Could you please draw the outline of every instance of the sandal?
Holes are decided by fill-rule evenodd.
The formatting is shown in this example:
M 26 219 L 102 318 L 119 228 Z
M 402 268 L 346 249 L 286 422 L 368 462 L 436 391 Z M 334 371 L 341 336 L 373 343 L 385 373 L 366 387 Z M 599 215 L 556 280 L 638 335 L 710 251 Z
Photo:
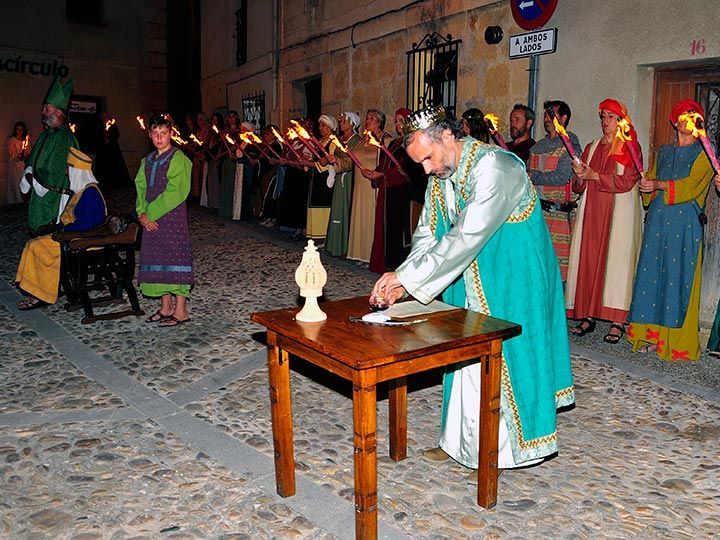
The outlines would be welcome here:
M 579 337 L 585 336 L 587 334 L 591 333 L 595 330 L 596 326 L 596 320 L 588 318 L 580 319 L 580 323 L 571 330 L 572 335 Z
M 146 323 L 158 323 L 169 319 L 173 316 L 171 315 L 165 315 L 160 311 L 162 310 L 157 310 L 156 312 L 145 320 Z
M 625 332 L 625 328 L 624 325 L 617 324 L 613 322 L 610 326 L 610 331 L 604 336 L 603 341 L 610 344 L 617 344 L 622 338 Z M 611 333 L 612 329 L 618 330 L 620 334 Z
M 31 297 L 17 302 L 17 308 L 21 311 L 27 311 L 37 309 L 49 305 L 49 304 L 37 298 Z
M 176 318 L 176 317 L 171 315 L 162 321 L 160 323 L 158 326 L 163 327 L 173 327 L 189 322 L 190 318 L 185 319 L 181 320 Z
M 656 352 L 657 350 L 657 345 L 655 344 L 648 344 L 646 345 L 641 347 L 637 349 L 637 352 L 642 353 L 649 353 Z

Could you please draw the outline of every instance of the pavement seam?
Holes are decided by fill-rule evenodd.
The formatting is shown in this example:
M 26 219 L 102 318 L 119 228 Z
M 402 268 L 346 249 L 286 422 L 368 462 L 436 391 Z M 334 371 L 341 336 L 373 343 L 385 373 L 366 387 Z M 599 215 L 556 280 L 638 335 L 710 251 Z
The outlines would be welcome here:
M 195 382 L 188 392 L 179 391 L 175 393 L 178 403 L 169 397 L 163 397 L 128 375 L 39 310 L 19 311 L 15 303 L 22 296 L 0 278 L 0 302 L 14 315 L 33 330 L 86 376 L 114 393 L 144 417 L 156 423 L 169 431 L 193 451 L 201 451 L 233 471 L 247 477 L 254 486 L 277 498 L 274 479 L 274 461 L 247 444 L 224 433 L 215 426 L 186 411 L 179 403 L 193 396 L 204 396 L 202 386 L 215 380 L 211 374 Z M 293 497 L 279 499 L 285 504 L 308 518 L 320 528 L 338 538 L 354 538 L 354 531 L 347 525 L 354 522 L 354 504 L 296 472 L 296 482 L 299 489 Z M 409 538 L 406 534 L 382 519 L 378 519 L 378 533 L 380 538 L 394 539 Z M 246 360 L 242 359 L 231 366 L 224 368 L 218 382 L 228 382 L 230 373 L 244 371 L 236 365 Z M 247 356 L 255 369 L 260 355 L 265 359 L 268 351 L 264 348 Z M 332 510 L 328 512 L 328 500 L 332 500 Z
M 88 422 L 144 419 L 146 417 L 141 412 L 132 407 L 124 407 L 120 408 L 104 408 L 100 409 L 52 411 L 50 410 L 31 412 L 18 412 L 4 413 L 0 414 L 0 427 L 11 427 L 52 423 L 75 423 Z

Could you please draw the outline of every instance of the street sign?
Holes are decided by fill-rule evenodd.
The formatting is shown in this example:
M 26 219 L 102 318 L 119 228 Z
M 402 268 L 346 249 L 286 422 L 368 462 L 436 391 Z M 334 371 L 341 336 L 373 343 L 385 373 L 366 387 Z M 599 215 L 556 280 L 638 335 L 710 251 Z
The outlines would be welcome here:
M 550 20 L 557 6 L 558 0 L 511 0 L 511 7 L 513 18 L 520 27 L 526 30 L 534 30 L 542 27 Z
M 557 39 L 557 28 L 552 28 L 511 36 L 508 41 L 509 45 L 509 58 L 512 59 L 535 55 L 554 53 L 556 51 Z

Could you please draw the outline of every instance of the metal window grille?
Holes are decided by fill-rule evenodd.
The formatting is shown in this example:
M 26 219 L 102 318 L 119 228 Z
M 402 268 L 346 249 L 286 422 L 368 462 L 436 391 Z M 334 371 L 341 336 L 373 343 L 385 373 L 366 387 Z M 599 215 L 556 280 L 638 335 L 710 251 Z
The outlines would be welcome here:
M 705 112 L 705 127 L 708 137 L 717 150 L 720 143 L 720 83 L 716 82 L 710 82 L 706 83 L 701 83 L 696 85 L 696 98 L 703 108 Z
M 414 111 L 429 106 L 441 105 L 452 115 L 456 114 L 458 58 L 458 50 L 461 39 L 453 40 L 451 33 L 444 37 L 434 32 L 424 36 L 420 43 L 413 43 L 411 50 L 406 52 L 407 56 L 407 73 L 406 106 Z
M 240 0 L 239 9 L 235 11 L 235 35 L 234 35 L 236 42 L 236 66 L 244 65 L 247 61 L 247 0 Z
M 243 121 L 250 122 L 258 129 L 259 129 L 265 126 L 265 92 L 263 91 L 257 93 L 245 95 L 242 98 L 242 105 Z

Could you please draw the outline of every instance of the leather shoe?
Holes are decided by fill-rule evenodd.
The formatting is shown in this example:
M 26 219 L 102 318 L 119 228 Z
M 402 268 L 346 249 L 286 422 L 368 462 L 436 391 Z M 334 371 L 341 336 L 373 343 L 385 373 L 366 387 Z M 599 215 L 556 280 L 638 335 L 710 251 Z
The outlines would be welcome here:
M 440 447 L 428 449 L 422 452 L 422 457 L 426 460 L 432 462 L 439 462 L 446 461 L 450 456 Z

